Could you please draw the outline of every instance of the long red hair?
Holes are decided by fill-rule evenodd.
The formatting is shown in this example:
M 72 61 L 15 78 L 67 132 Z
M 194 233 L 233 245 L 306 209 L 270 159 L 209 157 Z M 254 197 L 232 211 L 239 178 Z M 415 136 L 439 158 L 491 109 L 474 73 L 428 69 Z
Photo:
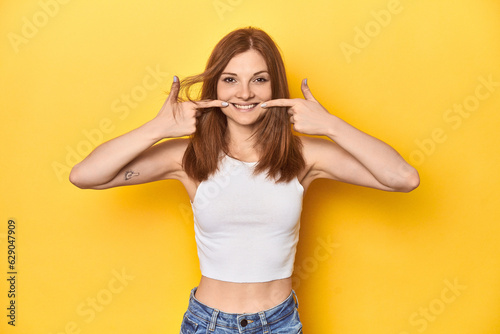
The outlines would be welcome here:
M 272 99 L 283 98 L 289 98 L 289 92 L 285 69 L 281 54 L 277 46 L 269 35 L 260 29 L 251 27 L 234 30 L 220 40 L 213 50 L 209 58 L 204 73 L 189 77 L 181 81 L 181 90 L 189 100 L 193 101 L 189 91 L 195 84 L 202 83 L 201 91 L 198 98 L 202 100 L 209 99 L 217 99 L 217 84 L 221 74 L 231 59 L 236 55 L 252 49 L 258 51 L 265 59 L 270 77 L 272 92 Z M 255 173 L 267 172 L 267 175 L 278 182 L 287 182 L 293 179 L 305 166 L 300 139 L 292 133 L 289 117 L 286 107 L 271 107 L 257 120 L 258 124 L 253 135 L 255 139 L 255 147 L 259 153 L 260 158 L 255 168 Z M 183 167 L 188 176 L 201 182 L 206 179 L 217 170 L 218 164 L 222 153 L 229 154 L 226 138 L 227 122 L 226 117 L 220 109 L 216 108 L 204 109 L 197 121 L 195 133 L 191 137 L 183 158 Z

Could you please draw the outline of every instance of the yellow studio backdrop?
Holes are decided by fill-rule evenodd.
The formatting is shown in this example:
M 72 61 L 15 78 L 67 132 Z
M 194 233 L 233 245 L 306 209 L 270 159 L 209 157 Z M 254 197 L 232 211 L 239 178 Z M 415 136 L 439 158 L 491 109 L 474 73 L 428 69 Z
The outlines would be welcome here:
M 97 145 L 133 129 L 152 119 L 161 107 L 175 74 L 182 78 L 202 71 L 212 48 L 229 31 L 250 25 L 262 28 L 274 38 L 283 51 L 293 97 L 301 97 L 300 80 L 307 77 L 313 94 L 328 110 L 362 130 L 393 145 L 420 172 L 421 186 L 409 194 L 386 192 L 323 180 L 314 182 L 305 197 L 293 282 L 305 333 L 363 334 L 500 333 L 500 226 L 498 158 L 500 115 L 500 2 L 491 0 L 391 0 L 285 1 L 243 0 L 145 1 L 14 0 L 0 2 L 0 40 L 1 172 L 0 277 L 1 333 L 33 334 L 118 333 L 178 333 L 191 289 L 199 283 L 200 273 L 188 196 L 176 180 L 99 191 L 79 189 L 68 182 L 69 170 Z

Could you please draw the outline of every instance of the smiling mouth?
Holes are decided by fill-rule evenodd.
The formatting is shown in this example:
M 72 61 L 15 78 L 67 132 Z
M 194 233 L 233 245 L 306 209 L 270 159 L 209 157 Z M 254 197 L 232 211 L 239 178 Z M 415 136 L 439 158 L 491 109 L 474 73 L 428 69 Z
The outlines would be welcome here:
M 232 105 L 238 109 L 243 110 L 247 110 L 252 109 L 258 105 L 258 103 L 247 104 L 243 104 L 231 103 Z

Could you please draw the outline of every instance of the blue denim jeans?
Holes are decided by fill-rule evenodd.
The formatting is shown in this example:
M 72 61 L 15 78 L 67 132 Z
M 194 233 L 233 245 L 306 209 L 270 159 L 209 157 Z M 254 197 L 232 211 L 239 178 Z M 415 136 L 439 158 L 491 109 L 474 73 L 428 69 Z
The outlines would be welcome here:
M 202 303 L 194 297 L 197 287 L 191 290 L 188 308 L 183 317 L 180 334 L 234 334 L 238 333 L 251 334 L 297 334 L 302 333 L 302 324 L 299 317 L 298 308 L 299 305 L 297 297 L 293 289 L 287 299 L 278 305 L 266 310 L 255 313 L 227 313 L 208 306 Z

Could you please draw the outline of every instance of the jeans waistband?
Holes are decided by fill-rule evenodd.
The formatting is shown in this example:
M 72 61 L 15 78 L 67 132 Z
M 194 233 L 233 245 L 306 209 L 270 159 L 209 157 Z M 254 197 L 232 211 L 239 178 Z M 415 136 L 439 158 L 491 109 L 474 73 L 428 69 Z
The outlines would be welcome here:
M 241 332 L 255 328 L 264 327 L 264 331 L 269 330 L 268 325 L 275 323 L 288 316 L 293 312 L 295 307 L 298 309 L 299 303 L 295 292 L 292 288 L 290 295 L 281 303 L 269 309 L 254 313 L 227 313 L 205 305 L 195 298 L 195 293 L 198 287 L 194 287 L 191 291 L 189 302 L 188 311 L 201 321 L 207 322 L 209 331 L 214 331 L 216 326 L 231 329 L 237 329 Z

